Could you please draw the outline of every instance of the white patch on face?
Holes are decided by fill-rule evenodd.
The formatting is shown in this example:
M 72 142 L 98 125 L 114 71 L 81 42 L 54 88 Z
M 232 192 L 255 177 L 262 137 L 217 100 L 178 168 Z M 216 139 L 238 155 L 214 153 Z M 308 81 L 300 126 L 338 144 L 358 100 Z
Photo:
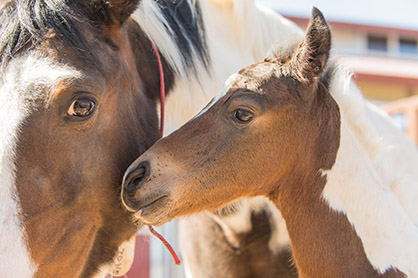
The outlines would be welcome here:
M 1 127 L 0 138 L 0 179 L 1 183 L 0 200 L 0 277 L 33 277 L 36 267 L 31 259 L 26 246 L 26 240 L 20 217 L 19 215 L 21 211 L 15 185 L 15 175 L 16 167 L 14 162 L 15 156 L 16 141 L 19 135 L 19 125 L 29 113 L 31 108 L 31 102 L 38 97 L 45 93 L 45 89 L 56 84 L 60 80 L 64 78 L 73 78 L 78 74 L 67 67 L 54 65 L 53 62 L 45 58 L 38 58 L 32 56 L 13 59 L 2 74 L 0 82 L 0 123 Z M 28 96 L 27 92 L 31 92 L 31 96 Z
M 416 216 L 418 209 L 418 154 L 416 150 L 412 150 L 407 147 L 393 148 L 388 142 L 403 142 L 403 136 L 393 138 L 397 132 L 389 134 L 384 132 L 394 129 L 375 128 L 369 120 L 380 122 L 380 126 L 387 120 L 379 116 L 368 107 L 363 105 L 364 101 L 356 89 L 346 82 L 339 80 L 332 83 L 331 92 L 341 92 L 333 95 L 340 107 L 341 115 L 341 140 L 335 164 L 331 170 L 323 172 L 327 177 L 327 182 L 322 195 L 331 208 L 346 215 L 362 242 L 366 256 L 374 268 L 382 273 L 392 267 L 401 271 L 409 277 L 418 277 L 418 229 Z M 393 157 L 394 152 L 405 151 L 416 153 L 408 155 L 409 161 L 402 161 Z M 415 180 L 405 180 L 405 177 L 415 176 Z M 414 203 L 406 195 L 414 196 Z M 410 163 L 415 166 L 405 166 Z
M 238 77 L 239 76 L 238 73 L 234 73 L 228 78 L 224 85 L 223 89 L 218 92 L 218 93 L 212 100 L 199 114 L 194 117 L 195 118 L 199 117 L 207 111 L 218 101 L 223 97 L 224 97 L 234 83 L 235 81 Z

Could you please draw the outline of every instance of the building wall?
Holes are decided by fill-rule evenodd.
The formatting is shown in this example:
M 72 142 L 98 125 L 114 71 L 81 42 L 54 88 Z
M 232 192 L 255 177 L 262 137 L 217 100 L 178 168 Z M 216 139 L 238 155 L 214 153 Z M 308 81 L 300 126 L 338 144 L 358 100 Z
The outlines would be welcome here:
M 383 103 L 394 101 L 402 98 L 409 97 L 414 95 L 418 95 L 418 87 L 410 86 L 403 84 L 388 83 L 382 82 L 378 82 L 362 81 L 361 79 L 356 81 L 357 84 L 362 91 L 365 97 L 372 100 Z
M 360 30 L 345 28 L 337 26 L 331 26 L 333 34 L 333 43 L 334 53 L 341 55 L 360 55 L 364 54 L 364 50 L 367 46 L 364 38 L 366 34 Z

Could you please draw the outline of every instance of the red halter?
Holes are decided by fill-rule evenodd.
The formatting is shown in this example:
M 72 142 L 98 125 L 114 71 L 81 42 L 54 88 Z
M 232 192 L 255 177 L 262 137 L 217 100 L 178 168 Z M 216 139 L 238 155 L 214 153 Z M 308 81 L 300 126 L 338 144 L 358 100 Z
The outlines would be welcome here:
M 164 75 L 163 68 L 160 55 L 156 46 L 153 42 L 154 41 L 150 41 L 156 55 L 156 56 L 158 63 L 160 79 L 160 100 L 161 104 L 160 109 L 160 130 L 161 136 L 163 136 L 164 130 L 164 126 L 165 106 L 165 88 Z

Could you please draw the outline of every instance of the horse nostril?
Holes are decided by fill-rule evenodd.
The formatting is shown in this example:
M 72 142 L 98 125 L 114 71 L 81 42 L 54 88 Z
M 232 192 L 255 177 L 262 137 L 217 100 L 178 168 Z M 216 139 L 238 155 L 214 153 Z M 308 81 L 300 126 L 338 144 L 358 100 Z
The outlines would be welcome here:
M 135 196 L 136 192 L 142 182 L 145 178 L 149 176 L 150 169 L 149 162 L 147 161 L 142 161 L 137 167 L 127 174 L 124 183 L 125 190 L 124 194 L 126 198 L 127 197 L 131 199 L 136 197 Z
M 128 192 L 131 192 L 136 190 L 137 186 L 142 180 L 144 176 L 145 175 L 140 175 L 140 176 L 134 178 L 128 185 Z M 143 173 L 145 174 L 145 172 Z

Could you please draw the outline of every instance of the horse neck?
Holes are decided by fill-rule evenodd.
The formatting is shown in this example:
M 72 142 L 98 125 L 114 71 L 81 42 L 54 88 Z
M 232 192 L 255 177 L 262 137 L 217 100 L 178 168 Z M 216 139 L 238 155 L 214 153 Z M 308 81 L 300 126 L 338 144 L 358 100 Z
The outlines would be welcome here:
M 339 105 L 341 116 L 340 143 L 334 164 L 330 170 L 322 169 L 322 175 L 312 172 L 311 177 L 299 180 L 296 189 L 289 190 L 282 196 L 276 196 L 275 202 L 285 218 L 288 229 L 295 261 L 302 277 L 403 277 L 404 274 L 414 278 L 418 273 L 415 259 L 418 255 L 418 236 L 417 229 L 385 182 L 380 165 L 376 161 L 377 148 L 372 126 L 365 115 L 362 99 L 348 86 L 345 91 L 333 95 Z M 341 91 L 341 85 L 336 87 Z
M 341 138 L 340 147 L 334 167 L 327 174 L 327 184 L 322 195 L 332 209 L 346 215 L 361 240 L 366 254 L 371 264 L 378 270 L 383 273 L 392 267 L 400 270 L 410 277 L 418 277 L 418 266 L 415 259 L 418 255 L 418 234 L 416 212 L 418 208 L 416 201 L 418 194 L 418 183 L 408 180 L 408 172 L 404 175 L 402 169 L 402 163 L 409 163 L 404 161 L 399 163 L 396 157 L 397 150 L 387 143 L 394 134 L 382 134 L 371 121 L 370 113 L 364 103 L 364 99 L 352 83 L 347 84 L 347 89 L 338 91 L 338 83 L 334 84 L 336 93 L 334 97 L 340 105 L 341 113 Z M 415 150 L 415 162 L 418 158 Z M 410 200 L 413 195 L 415 201 Z
M 394 277 L 403 277 L 401 273 L 397 273 L 392 269 L 381 276 L 374 268 L 364 250 L 362 241 L 345 214 L 331 209 L 327 202 L 322 199 L 321 189 L 328 185 L 326 176 L 316 175 L 313 171 L 311 175 L 307 175 L 280 194 L 273 200 L 281 212 L 285 220 L 291 242 L 293 257 L 299 272 L 300 277 Z
M 334 277 L 378 277 L 374 272 L 363 251 L 361 243 L 344 215 L 331 210 L 325 202 L 321 200 L 320 191 L 318 190 L 313 195 L 306 192 L 301 192 L 293 198 L 285 193 L 280 196 L 280 200 L 273 200 L 281 212 L 286 223 L 291 243 L 293 258 L 297 267 L 300 277 L 319 277 L 323 278 Z M 326 182 L 325 177 L 313 177 L 312 182 L 306 182 L 305 187 L 319 188 L 324 186 Z

